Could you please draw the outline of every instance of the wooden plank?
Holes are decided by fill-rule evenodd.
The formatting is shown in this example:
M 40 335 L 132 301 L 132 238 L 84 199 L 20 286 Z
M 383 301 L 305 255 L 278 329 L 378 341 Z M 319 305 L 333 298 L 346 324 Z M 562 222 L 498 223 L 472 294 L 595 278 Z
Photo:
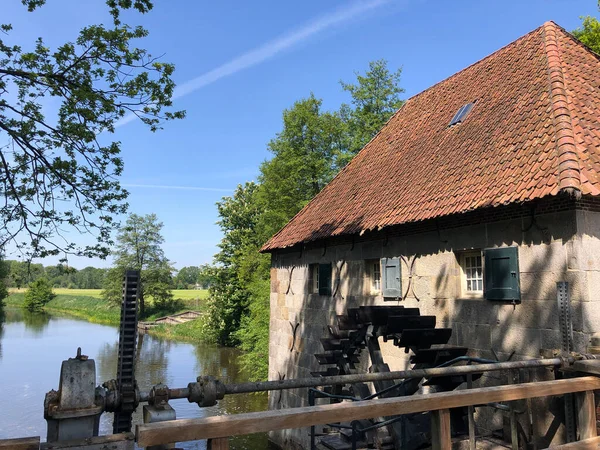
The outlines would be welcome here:
M 595 437 L 588 439 L 582 440 L 575 442 L 559 445 L 553 445 L 544 450 L 597 450 L 600 446 L 600 437 Z
M 149 424 L 141 424 L 136 426 L 136 440 L 141 447 L 153 445 L 247 434 L 273 430 L 299 428 L 328 423 L 350 421 L 382 416 L 388 416 L 462 407 L 472 405 L 549 396 L 600 389 L 600 377 L 581 377 L 569 379 L 484 388 L 404 397 L 379 399 L 366 401 L 313 406 L 288 409 L 210 417 L 198 419 L 182 419 Z
M 227 438 L 218 438 L 216 439 L 209 439 L 207 443 L 207 450 L 229 450 L 229 439 Z
M 41 443 L 40 450 L 80 450 L 83 448 L 86 450 L 105 450 L 110 448 L 112 450 L 134 450 L 134 437 L 133 433 L 128 432 L 116 434 L 71 440 L 66 440 L 55 442 L 49 442 Z
M 584 440 L 596 437 L 597 435 L 596 415 L 595 406 L 594 393 L 591 391 L 576 393 L 577 409 L 578 407 L 577 418 L 577 425 L 579 432 L 579 439 Z
M 432 450 L 450 450 L 451 448 L 450 412 L 447 408 L 440 410 L 431 412 L 431 444 Z
M 39 450 L 40 442 L 40 437 L 39 436 L 35 437 L 29 437 L 12 439 L 8 439 L 0 440 L 0 449 L 5 450 Z

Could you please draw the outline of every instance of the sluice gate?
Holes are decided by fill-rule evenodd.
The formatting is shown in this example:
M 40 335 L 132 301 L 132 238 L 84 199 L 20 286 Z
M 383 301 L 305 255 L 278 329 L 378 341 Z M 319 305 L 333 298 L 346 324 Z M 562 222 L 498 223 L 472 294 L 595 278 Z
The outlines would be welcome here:
M 399 306 L 374 306 L 348 309 L 346 314 L 337 317 L 336 324 L 321 341 L 324 351 L 314 356 L 324 370 L 311 373 L 314 377 L 234 384 L 227 384 L 209 376 L 201 376 L 184 387 L 174 388 L 161 384 L 141 392 L 135 381 L 135 345 L 137 326 L 137 289 L 140 274 L 127 270 L 123 287 L 117 378 L 97 386 L 94 360 L 88 358 L 78 349 L 76 356 L 62 362 L 58 391 L 49 391 L 44 402 L 44 415 L 48 424 L 47 442 L 41 444 L 39 437 L 0 441 L 0 450 L 68 449 L 73 450 L 132 450 L 135 445 L 151 449 L 173 448 L 174 443 L 207 438 L 211 449 L 227 449 L 229 436 L 293 428 L 306 428 L 312 449 L 416 449 L 421 448 L 450 449 L 453 441 L 466 443 L 468 449 L 478 448 L 474 417 L 475 408 L 486 407 L 507 411 L 510 421 L 510 445 L 513 449 L 538 447 L 528 440 L 518 420 L 514 401 L 560 395 L 565 396 L 565 421 L 568 443 L 564 448 L 598 448 L 600 441 L 596 436 L 596 418 L 593 391 L 600 389 L 600 362 L 592 355 L 580 355 L 566 352 L 544 359 L 499 362 L 468 356 L 468 348 L 447 345 L 452 329 L 436 327 L 435 316 L 421 316 L 418 309 Z M 175 410 L 169 405 L 169 400 L 184 399 L 201 407 L 213 406 L 227 395 L 280 390 L 307 388 L 309 406 L 297 408 L 196 419 L 177 420 Z M 379 339 L 389 340 L 407 353 L 411 352 L 409 370 L 391 371 L 382 358 Z M 509 374 L 507 384 L 493 387 L 474 387 L 473 383 L 483 374 L 502 372 Z M 553 381 L 526 382 L 519 376 L 524 370 L 551 368 L 557 378 Z M 108 411 L 114 413 L 113 436 L 98 436 L 100 416 Z M 142 403 L 144 424 L 137 425 L 133 435 L 131 415 Z M 360 353 L 366 349 L 371 363 L 368 373 L 358 369 Z M 466 384 L 466 389 L 455 389 Z

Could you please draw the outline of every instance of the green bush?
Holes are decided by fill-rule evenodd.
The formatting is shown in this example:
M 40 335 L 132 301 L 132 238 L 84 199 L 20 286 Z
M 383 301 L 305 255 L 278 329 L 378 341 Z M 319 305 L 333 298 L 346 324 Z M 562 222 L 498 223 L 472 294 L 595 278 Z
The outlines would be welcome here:
M 29 287 L 25 293 L 23 307 L 29 311 L 41 311 L 46 304 L 52 300 L 55 296 L 50 283 L 47 278 L 41 278 L 29 284 Z

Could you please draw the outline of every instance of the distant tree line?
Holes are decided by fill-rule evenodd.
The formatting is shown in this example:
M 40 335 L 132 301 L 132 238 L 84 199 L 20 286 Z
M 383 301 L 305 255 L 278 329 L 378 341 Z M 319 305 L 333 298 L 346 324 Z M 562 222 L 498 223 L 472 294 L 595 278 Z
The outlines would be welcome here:
M 39 263 L 30 263 L 14 260 L 6 260 L 1 263 L 4 283 L 7 288 L 26 288 L 29 284 L 42 278 L 47 279 L 53 288 L 85 289 L 102 289 L 109 269 L 89 266 L 79 270 L 62 264 L 46 266 Z M 185 267 L 179 270 L 173 280 L 173 289 L 208 289 L 212 279 L 209 266 L 205 265 Z
M 209 289 L 213 281 L 213 275 L 211 266 L 208 264 L 204 264 L 199 266 L 186 266 L 177 271 L 174 281 L 176 289 Z
M 80 270 L 62 264 L 47 266 L 37 263 L 30 263 L 22 261 L 8 260 L 3 263 L 7 266 L 6 285 L 10 288 L 25 288 L 30 284 L 42 278 L 47 279 L 51 287 L 58 288 L 87 289 L 99 289 L 101 288 L 108 269 L 98 268 L 89 266 Z

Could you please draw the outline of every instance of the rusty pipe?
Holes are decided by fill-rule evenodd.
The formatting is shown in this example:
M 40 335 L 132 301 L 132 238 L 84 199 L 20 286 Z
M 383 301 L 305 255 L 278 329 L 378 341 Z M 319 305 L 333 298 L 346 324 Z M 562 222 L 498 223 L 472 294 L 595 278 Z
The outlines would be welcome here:
M 390 372 L 367 373 L 309 378 L 303 378 L 241 383 L 235 384 L 220 384 L 218 389 L 221 399 L 223 395 L 305 388 L 378 381 L 417 378 L 427 378 L 437 376 L 465 375 L 485 372 L 515 369 L 526 369 L 548 367 L 555 367 L 574 363 L 574 357 L 564 358 L 558 358 L 515 361 L 446 367 L 407 370 Z M 190 398 L 191 392 L 189 387 L 169 389 L 169 399 L 179 399 L 186 398 L 191 402 L 197 401 Z M 139 392 L 139 402 L 146 402 L 150 400 L 150 392 Z
M 549 359 L 528 360 L 487 364 L 469 365 L 450 367 L 406 370 L 401 371 L 357 374 L 281 380 L 258 382 L 251 382 L 236 384 L 226 384 L 222 386 L 225 394 L 234 394 L 267 391 L 325 386 L 389 380 L 443 376 L 462 375 L 502 370 L 559 366 L 573 362 L 574 358 L 553 358 Z

